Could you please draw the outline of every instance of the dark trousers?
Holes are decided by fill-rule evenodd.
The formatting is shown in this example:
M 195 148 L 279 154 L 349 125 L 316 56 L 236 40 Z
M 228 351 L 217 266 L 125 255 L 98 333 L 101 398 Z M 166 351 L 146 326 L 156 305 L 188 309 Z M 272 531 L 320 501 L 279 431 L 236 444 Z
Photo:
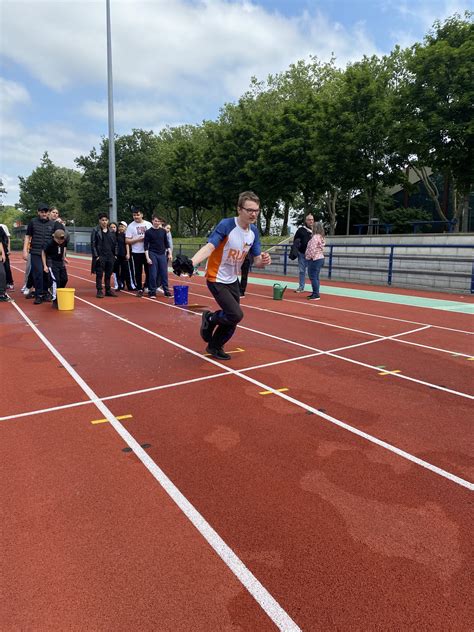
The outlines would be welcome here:
M 216 282 L 207 282 L 208 287 L 221 309 L 213 313 L 210 317 L 210 322 L 215 328 L 209 346 L 213 348 L 220 348 L 232 338 L 238 323 L 243 319 L 243 313 L 240 307 L 240 292 L 238 279 L 231 284 L 227 284 Z
M 41 255 L 35 254 L 31 254 L 31 271 L 33 278 L 33 283 L 35 290 L 35 294 L 40 297 L 46 295 L 49 285 L 49 273 L 44 273 L 43 263 Z
M 114 266 L 115 258 L 113 257 L 98 257 L 95 265 L 96 277 L 96 287 L 98 291 L 102 289 L 102 282 L 104 278 L 105 287 L 106 291 L 110 291 L 111 287 L 110 281 Z
M 241 268 L 241 277 L 239 283 L 240 292 L 243 296 L 245 293 L 248 281 L 248 277 L 250 266 L 250 259 L 248 255 L 244 261 Z
M 49 272 L 50 276 L 52 299 L 55 300 L 57 296 L 56 292 L 57 288 L 65 288 L 67 284 L 68 280 L 67 270 L 64 262 L 54 261 L 48 261 Z
M 0 296 L 1 296 L 5 295 L 6 289 L 6 278 L 5 267 L 4 262 L 0 261 Z
M 320 283 L 320 272 L 324 264 L 324 258 L 314 260 L 308 260 L 308 273 L 312 286 L 312 296 L 319 297 Z
M 133 272 L 135 280 L 136 288 L 138 291 L 142 291 L 143 289 L 142 277 L 143 269 L 145 270 L 145 286 L 149 288 L 149 267 L 146 261 L 145 253 L 132 253 L 132 258 Z
M 126 286 L 128 290 L 135 289 L 135 284 L 131 278 L 131 272 L 129 262 L 124 255 L 118 255 L 114 267 L 114 271 L 117 277 L 117 281 L 120 289 L 122 289 Z
M 4 264 L 6 277 L 6 283 L 9 285 L 13 285 L 14 283 L 10 265 L 9 254 L 5 254 L 5 260 Z
M 149 255 L 153 263 L 149 268 L 149 292 L 152 294 L 156 294 L 157 286 L 161 285 L 165 293 L 169 292 L 168 283 L 167 256 L 164 254 L 160 255 L 149 250 Z

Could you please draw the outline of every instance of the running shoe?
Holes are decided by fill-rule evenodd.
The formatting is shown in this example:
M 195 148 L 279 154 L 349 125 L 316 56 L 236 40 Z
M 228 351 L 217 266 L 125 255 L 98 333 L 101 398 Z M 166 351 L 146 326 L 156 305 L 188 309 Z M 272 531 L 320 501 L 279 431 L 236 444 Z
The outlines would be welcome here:
M 209 319 L 212 312 L 208 310 L 204 310 L 202 314 L 202 318 L 200 332 L 201 337 L 205 342 L 209 343 L 212 337 L 213 332 L 213 328 Z
M 231 355 L 225 352 L 223 348 L 221 347 L 217 347 L 215 348 L 208 345 L 206 349 L 207 352 L 213 357 L 220 360 L 229 360 L 231 359 Z

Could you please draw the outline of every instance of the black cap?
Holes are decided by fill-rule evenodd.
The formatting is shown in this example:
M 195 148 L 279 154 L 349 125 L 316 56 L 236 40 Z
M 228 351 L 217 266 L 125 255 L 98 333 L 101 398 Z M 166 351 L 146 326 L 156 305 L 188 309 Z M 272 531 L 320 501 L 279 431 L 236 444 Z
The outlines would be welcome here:
M 41 203 L 38 206 L 37 211 L 49 211 L 49 206 L 47 204 Z

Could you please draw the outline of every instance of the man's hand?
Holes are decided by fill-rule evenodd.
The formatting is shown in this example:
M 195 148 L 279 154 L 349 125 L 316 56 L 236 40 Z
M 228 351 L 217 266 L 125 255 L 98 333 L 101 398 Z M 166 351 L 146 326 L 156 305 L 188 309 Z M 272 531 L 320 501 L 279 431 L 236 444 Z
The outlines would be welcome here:
M 172 264 L 173 271 L 178 277 L 184 274 L 190 277 L 194 274 L 194 265 L 191 259 L 185 255 L 178 255 L 175 259 Z
M 150 264 L 150 266 L 154 264 L 153 263 L 152 259 L 148 257 L 146 260 L 149 266 Z
M 261 261 L 263 266 L 267 266 L 267 265 L 271 264 L 271 257 L 269 253 L 267 252 L 263 252 L 261 255 Z

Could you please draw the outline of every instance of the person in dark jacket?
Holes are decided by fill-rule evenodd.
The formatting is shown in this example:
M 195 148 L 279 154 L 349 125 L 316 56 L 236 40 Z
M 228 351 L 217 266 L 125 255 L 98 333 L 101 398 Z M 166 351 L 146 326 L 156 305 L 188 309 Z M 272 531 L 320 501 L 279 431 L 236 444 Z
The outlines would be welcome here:
M 46 300 L 51 300 L 48 291 L 49 279 L 49 275 L 44 273 L 44 269 L 42 259 L 42 252 L 44 248 L 51 239 L 53 232 L 59 228 L 63 228 L 61 224 L 49 219 L 48 215 L 49 211 L 49 206 L 45 204 L 40 204 L 37 211 L 38 215 L 30 221 L 27 227 L 23 249 L 23 260 L 28 261 L 28 254 L 31 254 L 31 268 L 35 290 L 35 304 L 40 304 Z
M 91 273 L 96 273 L 96 280 L 97 298 L 104 298 L 103 285 L 103 281 L 105 286 L 105 296 L 113 297 L 117 296 L 111 288 L 111 278 L 117 252 L 117 242 L 116 233 L 109 230 L 109 220 L 107 214 L 101 212 L 98 217 L 99 221 L 99 225 L 92 230 L 91 237 L 91 244 L 92 262 Z
M 131 277 L 130 262 L 130 246 L 126 242 L 126 234 L 127 224 L 125 221 L 121 221 L 118 226 L 117 235 L 117 257 L 114 272 L 116 274 L 118 289 L 120 291 L 126 287 L 130 291 L 135 289 L 134 281 Z
M 8 302 L 11 300 L 6 291 L 6 287 L 7 283 L 6 282 L 5 263 L 6 255 L 4 247 L 2 241 L 0 241 L 0 302 Z
M 168 260 L 172 257 L 169 253 L 170 245 L 167 231 L 162 226 L 164 220 L 154 215 L 152 219 L 152 227 L 145 232 L 144 245 L 146 260 L 149 266 L 149 298 L 156 298 L 157 284 L 162 285 L 165 297 L 172 297 L 168 285 L 168 275 L 167 266 Z
M 68 281 L 66 251 L 66 235 L 64 230 L 58 229 L 53 233 L 52 238 L 43 251 L 42 256 L 44 271 L 48 271 L 50 277 L 52 300 L 53 307 L 57 308 L 57 288 L 65 288 Z
M 293 244 L 297 249 L 298 255 L 299 277 L 299 284 L 295 292 L 299 293 L 304 292 L 307 266 L 307 261 L 305 257 L 305 254 L 308 243 L 312 237 L 312 231 L 314 223 L 314 217 L 311 213 L 305 216 L 305 224 L 297 229 L 294 237 Z

